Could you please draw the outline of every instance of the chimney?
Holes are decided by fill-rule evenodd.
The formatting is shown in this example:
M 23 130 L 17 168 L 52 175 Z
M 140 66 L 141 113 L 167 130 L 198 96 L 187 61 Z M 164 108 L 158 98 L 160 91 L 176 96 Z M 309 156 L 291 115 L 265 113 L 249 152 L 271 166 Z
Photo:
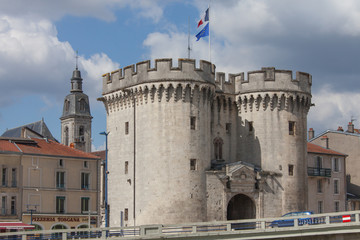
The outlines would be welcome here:
M 350 123 L 349 121 L 348 128 L 347 132 L 352 133 L 354 133 L 354 125 L 351 121 Z
M 344 131 L 342 127 L 340 125 L 337 130 L 338 131 L 342 131 L 343 132 Z
M 308 138 L 309 140 L 313 138 L 314 138 L 314 132 L 313 128 L 310 128 L 308 132 Z
M 327 135 L 323 135 L 325 136 L 322 136 L 321 140 L 325 140 L 326 141 L 325 145 L 326 149 L 329 149 L 329 137 L 328 139 Z

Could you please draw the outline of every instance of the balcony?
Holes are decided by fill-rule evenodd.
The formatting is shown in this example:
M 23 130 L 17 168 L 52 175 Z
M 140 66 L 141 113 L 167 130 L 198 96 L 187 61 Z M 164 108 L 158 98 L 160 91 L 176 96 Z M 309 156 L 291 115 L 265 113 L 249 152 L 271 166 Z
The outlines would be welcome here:
M 308 176 L 312 176 L 325 177 L 331 177 L 331 169 L 327 168 L 320 168 L 308 167 Z

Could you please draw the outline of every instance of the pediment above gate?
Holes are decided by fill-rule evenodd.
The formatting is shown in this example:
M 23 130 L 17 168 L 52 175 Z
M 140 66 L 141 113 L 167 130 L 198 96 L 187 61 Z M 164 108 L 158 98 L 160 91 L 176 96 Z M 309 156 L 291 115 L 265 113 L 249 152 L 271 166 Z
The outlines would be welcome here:
M 257 175 L 253 168 L 244 165 L 240 165 L 235 168 L 230 168 L 228 172 L 227 171 L 227 175 L 230 181 L 242 183 L 242 184 L 247 183 L 255 183 L 256 179 L 255 181 Z

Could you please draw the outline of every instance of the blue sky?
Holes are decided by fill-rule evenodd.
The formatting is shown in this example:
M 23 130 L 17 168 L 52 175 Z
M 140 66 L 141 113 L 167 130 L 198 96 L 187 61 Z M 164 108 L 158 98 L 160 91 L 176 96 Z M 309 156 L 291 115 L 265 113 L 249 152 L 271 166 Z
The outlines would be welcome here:
M 0 8 L 0 134 L 9 129 L 37 121 L 43 118 L 55 137 L 60 140 L 60 117 L 62 113 L 63 100 L 70 90 L 70 79 L 75 66 L 75 54 L 79 52 L 79 66 L 84 82 L 84 92 L 89 95 L 93 120 L 92 134 L 94 150 L 103 148 L 105 138 L 97 133 L 106 130 L 106 116 L 103 104 L 95 100 L 101 96 L 102 74 L 148 59 L 165 58 L 187 58 L 188 21 L 190 21 L 191 43 L 191 58 L 208 60 L 208 43 L 206 38 L 196 42 L 196 24 L 209 4 L 209 0 L 49 0 L 33 0 L 30 5 L 28 0 L 1 0 Z M 212 61 L 216 66 L 216 70 L 227 73 L 235 73 L 251 71 L 270 66 L 293 71 L 304 71 L 313 75 L 313 84 L 312 92 L 315 105 L 309 112 L 308 127 L 313 127 L 317 133 L 340 126 L 345 127 L 352 117 L 356 127 L 359 127 L 360 73 L 360 2 L 356 0 L 305 0 L 301 1 L 289 0 L 211 0 L 210 22 L 212 49 Z

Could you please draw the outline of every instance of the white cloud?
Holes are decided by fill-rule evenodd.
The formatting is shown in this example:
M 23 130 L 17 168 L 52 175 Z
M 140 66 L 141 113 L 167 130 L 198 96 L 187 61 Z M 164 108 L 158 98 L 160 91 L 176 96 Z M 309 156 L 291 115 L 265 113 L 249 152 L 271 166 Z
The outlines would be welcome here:
M 352 118 L 356 118 L 356 123 L 360 123 L 360 116 L 357 111 L 358 107 L 358 102 L 360 102 L 360 93 L 348 92 L 339 92 L 327 85 L 323 87 L 320 91 L 314 94 L 312 101 L 316 104 L 311 109 L 308 116 L 309 127 L 313 128 L 318 134 L 323 131 L 329 129 L 336 130 L 338 126 L 342 126 L 345 130 L 346 125 Z M 358 126 L 360 124 L 355 124 Z
M 100 54 L 95 54 L 88 59 L 80 57 L 79 62 L 79 66 L 84 70 L 80 72 L 84 73 L 81 78 L 86 79 L 84 85 L 84 90 L 91 98 L 95 99 L 101 95 L 102 89 L 102 81 L 101 81 L 103 73 L 111 72 L 119 68 L 120 64 L 113 62 L 106 54 L 102 53 Z
M 83 17 L 87 16 L 96 18 L 107 21 L 114 21 L 116 18 L 114 12 L 122 8 L 129 7 L 135 11 L 133 12 L 140 16 L 152 19 L 157 22 L 162 15 L 162 9 L 159 5 L 159 0 L 147 1 L 149 0 L 68 0 L 55 1 L 51 0 L 32 0 L 30 4 L 28 0 L 2 0 L 0 3 L 0 14 L 23 18 L 34 19 L 47 19 L 53 21 L 61 19 L 63 16 L 68 15 Z
M 75 67 L 75 52 L 69 43 L 60 41 L 57 36 L 56 26 L 48 20 L 35 20 L 31 21 L 24 19 L 10 17 L 0 16 L 0 54 L 0 82 L 2 87 L 0 89 L 0 106 L 9 102 L 9 99 L 15 99 L 19 94 L 24 95 L 39 94 L 43 96 L 43 99 L 53 98 L 62 99 L 65 93 L 69 93 L 71 74 Z M 101 75 L 106 71 L 111 71 L 120 66 L 103 53 L 91 55 L 90 59 L 80 58 L 80 64 L 82 73 L 91 84 L 90 94 L 96 98 L 101 94 Z M 22 86 L 20 89 L 16 86 Z
M 353 36 L 360 36 L 360 2 L 355 0 L 322 0 L 316 1 L 306 0 L 302 1 L 266 0 L 229 0 L 227 1 L 212 1 L 210 12 L 211 44 L 212 53 L 211 58 L 212 62 L 216 64 L 216 70 L 228 73 L 246 72 L 272 66 L 277 68 L 308 72 L 313 75 L 313 100 L 316 106 L 311 109 L 308 120 L 310 125 L 318 129 L 335 128 L 339 125 L 347 124 L 351 117 L 359 118 L 356 114 L 356 104 L 360 99 L 360 94 L 353 93 L 354 88 L 360 87 L 357 74 L 358 65 L 353 63 L 358 62 L 357 41 Z M 187 40 L 187 34 L 171 28 L 168 32 L 158 32 L 149 34 L 143 44 L 149 49 L 149 55 L 151 59 L 166 57 L 176 58 L 186 56 Z M 191 58 L 209 60 L 207 37 L 195 43 L 194 38 L 195 33 L 192 33 L 192 49 Z M 198 0 L 193 4 L 198 8 L 199 18 L 206 8 L 208 1 Z

